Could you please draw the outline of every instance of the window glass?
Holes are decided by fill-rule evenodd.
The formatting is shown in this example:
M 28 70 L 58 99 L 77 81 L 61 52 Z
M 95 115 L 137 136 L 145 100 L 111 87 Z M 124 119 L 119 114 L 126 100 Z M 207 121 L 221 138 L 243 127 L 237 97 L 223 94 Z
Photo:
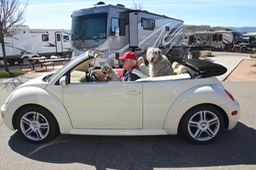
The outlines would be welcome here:
M 148 30 L 154 30 L 155 26 L 155 21 L 153 19 L 149 19 L 143 18 L 141 20 L 141 24 L 143 28 L 143 29 Z
M 49 41 L 49 35 L 47 34 L 42 34 L 42 41 Z
M 222 41 L 223 37 L 222 33 L 221 35 L 220 33 L 219 38 L 219 39 L 217 40 Z
M 111 23 L 111 35 L 120 36 L 124 36 L 125 34 L 125 21 L 124 19 L 112 18 Z
M 65 35 L 63 37 L 64 41 L 69 41 L 69 36 Z
M 56 34 L 56 39 L 57 41 L 61 41 L 61 37 L 60 34 Z
M 106 38 L 107 34 L 106 35 L 107 27 L 107 13 L 100 13 L 98 14 L 93 14 L 75 17 L 72 18 L 72 30 L 71 28 L 72 36 L 72 40 L 79 40 L 102 39 Z

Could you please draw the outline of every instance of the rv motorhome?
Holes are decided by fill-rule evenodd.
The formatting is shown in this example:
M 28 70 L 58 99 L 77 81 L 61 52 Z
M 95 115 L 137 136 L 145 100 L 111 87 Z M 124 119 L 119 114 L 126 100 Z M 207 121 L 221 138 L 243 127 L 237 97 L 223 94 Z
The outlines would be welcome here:
M 232 31 L 202 31 L 200 32 L 195 32 L 188 36 L 185 36 L 184 40 L 185 44 L 195 48 L 201 49 L 220 50 L 232 51 L 235 44 L 239 43 L 243 41 L 243 37 L 241 33 L 240 32 Z
M 19 28 L 18 33 L 12 36 L 4 38 L 5 43 L 5 47 L 7 62 L 12 65 L 17 61 L 18 63 L 27 62 L 27 58 L 33 57 L 44 56 L 48 58 L 53 55 L 59 55 L 63 56 L 71 54 L 71 42 L 70 31 L 66 30 L 50 29 L 37 29 L 23 28 Z M 1 48 L 0 53 L 0 60 L 4 59 L 3 58 L 3 53 Z
M 150 47 L 162 47 L 164 55 L 173 47 L 182 45 L 183 39 L 183 21 L 165 16 L 152 13 L 142 10 L 137 10 L 126 8 L 122 5 L 107 5 L 100 3 L 91 8 L 74 11 L 72 15 L 72 25 L 71 32 L 73 56 L 77 56 L 91 49 L 95 49 L 106 52 L 96 63 L 96 66 L 100 66 L 102 63 L 107 62 L 113 66 L 115 58 L 118 54 L 122 55 L 125 51 L 140 51 L 143 56 L 147 48 Z

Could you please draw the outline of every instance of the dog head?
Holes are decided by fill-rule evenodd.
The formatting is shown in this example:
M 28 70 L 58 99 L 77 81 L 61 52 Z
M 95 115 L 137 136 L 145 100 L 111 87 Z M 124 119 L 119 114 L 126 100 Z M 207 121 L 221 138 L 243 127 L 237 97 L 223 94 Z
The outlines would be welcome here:
M 147 53 L 147 59 L 150 64 L 153 64 L 161 60 L 162 58 L 162 53 L 160 49 L 158 48 L 148 48 Z
M 112 72 L 113 70 L 111 66 L 107 63 L 105 63 L 102 67 L 102 71 L 104 74 L 108 74 Z

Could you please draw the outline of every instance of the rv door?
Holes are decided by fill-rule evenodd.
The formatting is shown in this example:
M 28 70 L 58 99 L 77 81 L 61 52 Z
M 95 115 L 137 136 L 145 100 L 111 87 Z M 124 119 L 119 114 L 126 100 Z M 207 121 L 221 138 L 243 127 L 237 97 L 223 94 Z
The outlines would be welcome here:
M 55 35 L 56 49 L 56 53 L 58 54 L 63 53 L 63 44 L 62 37 L 61 33 L 57 33 L 56 31 Z
M 136 12 L 132 12 L 130 13 L 129 14 L 129 44 L 130 48 L 138 48 L 138 13 Z

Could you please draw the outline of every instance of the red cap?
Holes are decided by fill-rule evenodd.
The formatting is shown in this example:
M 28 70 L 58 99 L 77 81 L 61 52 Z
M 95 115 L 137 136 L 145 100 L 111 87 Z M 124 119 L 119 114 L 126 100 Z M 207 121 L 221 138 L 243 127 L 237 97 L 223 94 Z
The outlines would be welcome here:
M 123 56 L 119 57 L 120 60 L 130 59 L 134 60 L 138 60 L 137 59 L 136 55 L 132 52 L 126 52 Z

